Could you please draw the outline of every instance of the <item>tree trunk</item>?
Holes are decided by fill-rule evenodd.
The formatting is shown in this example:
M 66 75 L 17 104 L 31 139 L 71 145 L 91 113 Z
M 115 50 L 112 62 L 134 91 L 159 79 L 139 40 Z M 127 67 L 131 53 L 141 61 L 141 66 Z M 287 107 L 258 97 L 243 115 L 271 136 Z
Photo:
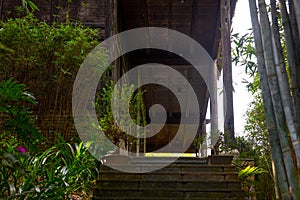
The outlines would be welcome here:
M 257 8 L 255 0 L 249 0 L 249 2 L 253 32 L 255 40 L 256 53 L 258 65 L 258 70 L 260 78 L 260 83 L 264 105 L 266 125 L 267 125 L 270 140 L 271 150 L 272 157 L 274 165 L 275 169 L 273 170 L 275 173 L 274 177 L 276 178 L 275 183 L 277 183 L 276 187 L 279 192 L 279 198 L 277 195 L 277 199 L 293 199 L 289 193 L 289 186 L 284 164 L 282 154 L 280 143 L 278 135 L 278 131 L 276 127 L 275 117 L 273 107 L 273 103 L 269 97 L 271 96 L 265 67 L 263 49 L 262 43 L 261 32 L 258 20 Z
M 276 74 L 273 54 L 272 41 L 272 37 L 270 29 L 270 24 L 268 19 L 268 15 L 265 2 L 264 0 L 259 0 L 259 6 L 261 29 L 265 60 L 266 69 L 267 73 L 273 107 L 274 110 L 276 123 L 279 135 L 283 158 L 286 170 L 288 180 L 291 190 L 292 195 L 294 199 L 300 199 L 300 191 L 298 185 L 298 175 L 297 170 L 295 166 L 293 150 L 290 144 L 290 140 L 287 129 L 285 117 L 283 113 L 282 100 L 280 94 L 278 80 Z

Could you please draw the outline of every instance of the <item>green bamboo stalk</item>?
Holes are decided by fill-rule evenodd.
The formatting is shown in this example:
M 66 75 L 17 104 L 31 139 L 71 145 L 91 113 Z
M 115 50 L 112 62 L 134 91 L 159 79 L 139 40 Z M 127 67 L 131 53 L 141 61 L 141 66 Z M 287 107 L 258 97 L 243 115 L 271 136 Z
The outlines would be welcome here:
M 298 29 L 298 36 L 300 39 L 300 1 L 298 0 L 293 0 L 293 2 L 295 9 L 295 14 L 296 20 L 298 27 L 297 25 Z
M 252 0 L 249 0 L 250 11 L 254 37 L 258 67 L 258 69 L 260 80 L 260 85 L 262 92 L 263 101 L 264 103 L 265 117 L 269 135 L 271 147 L 271 152 L 274 165 L 272 166 L 276 169 L 272 170 L 275 172 L 274 177 L 276 177 L 275 183 L 278 183 L 275 186 L 279 194 L 276 199 L 293 199 L 289 192 L 289 185 L 287 176 L 284 164 L 280 142 L 279 140 L 278 131 L 276 127 L 275 116 L 273 108 L 273 104 L 270 98 L 271 95 L 268 83 L 265 61 L 263 50 L 262 39 L 261 32 L 258 20 L 257 8 L 256 1 Z
M 295 121 L 296 130 L 298 138 L 300 138 L 300 98 L 299 83 L 298 85 L 299 80 L 297 80 L 297 74 L 299 74 L 299 64 L 300 63 L 296 61 L 299 60 L 298 55 L 295 51 L 296 50 L 295 43 L 294 35 L 293 35 L 289 17 L 287 10 L 286 5 L 284 0 L 279 0 L 280 2 L 280 7 L 284 32 L 285 41 L 287 52 L 287 58 L 289 65 L 290 78 L 291 84 L 291 88 L 293 100 L 294 119 Z
M 289 15 L 288 15 L 290 22 L 292 32 L 294 48 L 294 53 L 295 57 L 294 57 L 296 65 L 297 74 L 298 88 L 300 88 L 300 76 L 299 78 L 300 70 L 300 38 L 297 36 L 299 35 L 297 23 L 296 18 L 295 10 L 293 0 L 288 0 L 289 4 Z M 285 11 L 287 14 L 287 10 L 285 7 Z M 298 122 L 299 126 L 300 126 L 300 121 L 299 124 Z
M 250 9 L 253 32 L 255 40 L 256 53 L 258 65 L 258 70 L 260 78 L 260 85 L 262 92 L 262 96 L 264 104 L 265 116 L 266 123 L 268 130 L 270 140 L 271 150 L 272 157 L 274 165 L 271 165 L 276 169 L 272 170 L 275 172 L 274 177 L 276 178 L 275 183 L 277 183 L 275 186 L 277 191 L 279 192 L 277 199 L 293 199 L 289 193 L 289 185 L 287 176 L 283 160 L 281 147 L 278 134 L 278 131 L 276 127 L 275 116 L 273 108 L 273 103 L 269 97 L 271 96 L 269 87 L 268 83 L 267 74 L 265 66 L 262 41 L 260 28 L 258 18 L 256 0 L 249 0 L 249 5 Z
M 280 94 L 278 80 L 276 75 L 273 50 L 272 43 L 272 38 L 266 5 L 264 0 L 259 0 L 259 8 L 261 29 L 265 60 L 268 81 L 275 115 L 276 125 L 278 130 L 282 152 L 282 154 L 286 170 L 287 176 L 291 191 L 291 193 L 294 199 L 300 199 L 300 190 L 298 184 L 298 174 L 295 165 L 293 150 L 290 143 L 290 140 L 287 129 L 286 122 L 282 105 L 282 100 Z
M 272 27 L 273 31 L 274 40 L 273 41 L 274 58 L 276 69 L 276 73 L 278 78 L 280 93 L 282 99 L 282 103 L 284 112 L 292 142 L 296 155 L 297 166 L 299 169 L 300 165 L 300 147 L 297 135 L 292 102 L 292 99 L 290 95 L 290 89 L 289 87 L 287 74 L 284 59 L 283 52 L 280 40 L 280 36 L 278 22 L 277 8 L 276 4 L 276 0 L 271 0 Z

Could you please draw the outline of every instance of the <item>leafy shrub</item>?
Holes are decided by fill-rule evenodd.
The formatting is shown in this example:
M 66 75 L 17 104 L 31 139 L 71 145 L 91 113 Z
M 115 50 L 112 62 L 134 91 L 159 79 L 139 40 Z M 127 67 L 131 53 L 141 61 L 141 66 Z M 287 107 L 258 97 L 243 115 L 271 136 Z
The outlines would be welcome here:
M 18 84 L 12 79 L 4 81 L 0 81 L 0 116 L 2 120 L 0 124 L 0 140 L 1 138 L 0 146 L 1 150 L 6 147 L 11 149 L 20 145 L 26 146 L 26 148 L 36 149 L 35 144 L 41 141 L 41 136 L 38 130 L 34 126 L 34 121 L 30 111 L 27 106 L 31 104 L 36 104 L 35 99 L 30 93 L 26 91 L 26 88 L 24 84 Z
M 0 171 L 1 175 L 0 192 L 2 194 L 2 198 L 13 199 L 66 199 L 72 195 L 77 195 L 85 198 L 86 199 L 90 196 L 98 173 L 98 164 L 94 158 L 89 154 L 88 149 L 91 144 L 84 145 L 81 143 L 73 145 L 65 142 L 60 135 L 60 142 L 59 142 L 42 153 L 34 156 L 23 154 L 14 151 L 10 153 L 1 154 L 1 160 Z
M 113 143 L 118 145 L 119 140 L 122 139 L 127 142 L 127 145 L 132 144 L 136 144 L 140 141 L 135 137 L 125 134 L 131 131 L 134 127 L 129 124 L 129 121 L 132 121 L 136 124 L 140 126 L 147 126 L 146 115 L 146 110 L 143 97 L 144 91 L 139 90 L 135 91 L 133 85 L 128 85 L 124 84 L 120 90 L 118 94 L 120 96 L 113 98 L 114 85 L 113 81 L 108 81 L 106 84 L 98 94 L 96 101 L 95 107 L 97 112 L 101 129 Z M 129 111 L 130 117 L 127 119 L 119 120 L 119 124 L 116 123 L 115 115 L 113 116 L 112 108 L 111 104 L 113 103 L 118 105 L 118 112 L 123 113 L 127 112 L 125 109 L 125 104 L 129 98 Z M 129 147 L 134 151 L 134 146 Z M 130 94 L 134 94 L 131 97 Z M 141 136 L 144 133 L 140 133 Z
M 247 166 L 246 168 L 241 170 L 240 172 L 239 170 L 238 177 L 242 180 L 244 180 L 252 176 L 258 175 L 263 173 L 267 173 L 267 171 L 259 167 L 254 166 L 250 167 L 252 166 Z
M 38 19 L 31 14 L 22 18 L 10 19 L 0 22 L 0 79 L 6 79 L 12 77 L 19 82 L 24 83 L 34 95 L 38 104 L 34 107 L 33 114 L 37 117 L 36 122 L 41 131 L 44 135 L 51 136 L 47 133 L 58 132 L 62 132 L 65 138 L 72 138 L 75 132 L 72 123 L 72 119 L 66 116 L 71 116 L 71 106 L 73 85 L 78 69 L 88 53 L 99 43 L 98 40 L 98 30 L 85 27 L 76 22 L 64 23 L 54 23 L 50 25 Z
M 255 188 L 258 181 L 258 176 L 260 176 L 268 173 L 269 172 L 260 167 L 254 166 L 249 166 L 249 165 L 243 169 L 240 170 L 238 174 L 239 179 L 242 181 L 242 187 L 246 192 L 250 200 L 252 197 L 257 195 L 257 194 L 253 188 Z
M 66 199 L 70 195 L 77 194 L 87 199 L 90 195 L 98 173 L 98 162 L 89 154 L 88 150 L 92 143 L 85 144 L 81 143 L 72 145 L 65 142 L 61 135 L 57 134 L 59 139 L 54 145 L 43 152 L 38 152 L 35 146 L 42 140 L 38 130 L 34 126 L 34 121 L 29 110 L 26 105 L 35 103 L 34 97 L 27 91 L 24 84 L 18 84 L 11 79 L 4 81 L 0 81 L 0 112 L 2 120 L 0 124 L 0 198 L 11 199 Z

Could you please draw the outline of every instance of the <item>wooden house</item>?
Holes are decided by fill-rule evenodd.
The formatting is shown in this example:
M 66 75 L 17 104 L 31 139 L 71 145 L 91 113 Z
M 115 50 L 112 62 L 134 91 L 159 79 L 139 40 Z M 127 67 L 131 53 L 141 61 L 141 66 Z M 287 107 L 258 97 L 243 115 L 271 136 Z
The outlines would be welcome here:
M 234 124 L 232 98 L 232 80 L 230 46 L 230 28 L 231 18 L 235 8 L 236 0 L 80 0 L 73 0 L 70 4 L 65 0 L 36 0 L 35 2 L 40 11 L 35 13 L 39 18 L 49 23 L 56 21 L 62 22 L 69 18 L 80 20 L 83 25 L 101 29 L 99 39 L 103 40 L 117 33 L 135 28 L 146 27 L 161 27 L 175 30 L 192 38 L 202 45 L 207 52 L 216 63 L 216 68 L 223 69 L 224 75 L 224 86 L 226 90 L 226 107 L 227 109 L 224 126 L 226 132 L 230 133 L 231 137 L 234 138 Z M 205 134 L 206 115 L 209 99 L 209 94 L 207 86 L 200 74 L 196 73 L 189 63 L 177 55 L 172 54 L 163 51 L 151 49 L 152 50 L 142 50 L 131 52 L 125 56 L 125 61 L 116 62 L 118 66 L 113 75 L 113 79 L 118 79 L 125 71 L 135 66 L 150 62 L 161 63 L 172 67 L 178 71 L 188 79 L 193 86 L 199 102 L 199 110 L 190 113 L 190 119 L 195 115 L 200 115 L 200 123 L 199 134 Z M 145 103 L 147 108 L 156 103 L 161 103 L 165 107 L 167 114 L 167 125 L 155 136 L 147 139 L 145 151 L 150 152 L 167 144 L 173 137 L 180 122 L 180 108 L 173 94 L 168 89 L 158 85 L 149 85 L 145 87 Z M 15 16 L 14 12 L 15 6 L 22 6 L 21 0 L 0 0 L 0 17 L 3 19 Z M 167 74 L 162 74 L 156 73 L 152 76 L 162 76 L 168 79 L 172 84 L 177 85 L 178 91 L 181 95 L 188 96 L 186 89 L 179 83 Z M 212 102 L 211 120 L 213 129 L 217 129 L 216 120 L 216 113 L 215 102 Z M 191 147 L 190 152 L 195 151 Z

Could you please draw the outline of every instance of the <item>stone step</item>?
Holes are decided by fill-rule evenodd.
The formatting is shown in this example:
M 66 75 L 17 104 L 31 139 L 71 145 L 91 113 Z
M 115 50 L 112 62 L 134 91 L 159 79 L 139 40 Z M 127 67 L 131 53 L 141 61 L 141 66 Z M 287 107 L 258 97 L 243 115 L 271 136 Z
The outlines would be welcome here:
M 138 181 L 131 180 L 126 181 L 126 182 L 122 180 L 106 181 L 98 180 L 96 187 L 101 190 L 102 189 L 104 190 L 117 188 L 122 190 L 124 189 L 153 188 L 159 188 L 157 189 L 164 188 L 179 188 L 183 190 L 188 190 L 195 191 L 193 190 L 205 191 L 228 190 L 241 190 L 241 185 L 239 181 L 221 181 L 223 182 L 217 181 L 159 181 L 161 182 L 153 181 L 142 181 L 136 180 Z
M 115 162 L 117 166 L 116 170 L 102 164 L 94 193 L 93 200 L 107 199 L 124 200 L 128 199 L 151 200 L 159 199 L 166 200 L 170 199 L 174 200 L 178 199 L 205 200 L 231 200 L 236 199 L 241 200 L 245 198 L 241 188 L 241 184 L 233 165 L 227 164 L 223 165 L 222 163 L 212 164 L 211 162 L 208 164 L 206 159 L 192 158 L 180 158 L 175 162 L 169 165 L 159 169 L 158 168 L 167 164 L 172 158 L 160 158 L 156 157 L 150 158 L 145 158 L 130 158 L 130 162 Z M 128 171 L 135 172 L 141 172 L 150 171 L 146 173 L 127 173 Z M 114 159 L 119 159 L 116 155 Z M 155 168 L 159 170 L 154 171 Z
M 190 181 L 194 180 L 201 181 L 201 180 L 208 181 L 231 181 L 238 180 L 237 176 L 237 172 L 187 172 L 183 173 L 169 172 L 154 172 L 139 174 L 132 173 L 112 172 L 101 172 L 99 175 L 98 179 L 101 180 L 125 180 L 123 181 L 132 180 L 139 180 L 160 181 L 162 180 L 167 181 Z
M 136 157 L 131 159 L 131 164 L 164 164 L 168 163 L 179 164 L 191 164 L 206 165 L 207 163 L 207 158 L 186 157 L 181 157 L 177 158 L 174 162 L 175 157 Z
M 97 198 L 99 199 L 103 198 L 104 199 L 108 199 L 105 197 L 124 197 L 133 199 L 136 198 L 140 199 L 141 198 L 153 198 L 158 197 L 162 199 L 169 198 L 179 198 L 183 199 L 198 198 L 203 198 L 205 197 L 206 199 L 211 198 L 222 199 L 226 198 L 233 199 L 243 198 L 243 194 L 240 190 L 238 191 L 221 190 L 219 191 L 186 191 L 175 188 L 172 190 L 167 189 L 163 188 L 160 190 L 150 188 L 152 189 L 140 189 L 132 190 L 134 189 L 127 190 L 129 189 L 123 190 L 95 190 L 95 196 L 99 197 Z
M 157 197 L 104 197 L 93 197 L 93 200 L 128 200 L 182 200 L 183 198 L 181 197 L 163 197 L 165 198 Z M 191 200 L 226 200 L 245 200 L 245 198 L 243 197 L 238 197 L 226 198 L 204 197 L 190 197 L 187 199 Z M 185 198 L 186 199 L 188 198 Z
M 235 166 L 225 165 L 209 165 L 211 166 L 205 165 L 185 164 L 172 164 L 155 171 L 162 171 L 164 172 L 171 171 L 179 173 L 190 172 L 196 171 L 197 172 L 234 172 L 236 171 L 234 167 Z M 152 164 L 140 164 L 138 165 L 130 165 L 118 166 L 118 169 L 122 169 L 125 171 L 152 171 L 152 169 L 157 169 L 158 165 Z M 119 171 L 110 167 L 103 165 L 101 167 L 101 171 L 106 172 L 119 172 Z

